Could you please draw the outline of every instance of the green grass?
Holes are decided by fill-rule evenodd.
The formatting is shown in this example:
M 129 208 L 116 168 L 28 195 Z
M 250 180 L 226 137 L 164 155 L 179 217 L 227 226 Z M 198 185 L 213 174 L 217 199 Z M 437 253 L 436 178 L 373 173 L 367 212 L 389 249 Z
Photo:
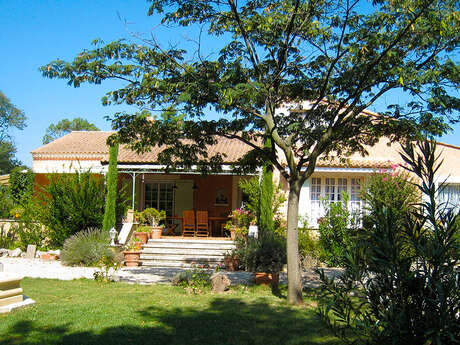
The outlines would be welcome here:
M 181 344 L 335 344 L 336 340 L 324 327 L 315 312 L 315 302 L 307 298 L 304 307 L 287 307 L 284 297 L 275 297 L 268 287 L 237 288 L 228 294 L 220 295 L 214 294 L 188 295 L 183 288 L 163 285 L 148 286 L 132 285 L 121 283 L 109 283 L 103 284 L 88 280 L 63 281 L 43 279 L 31 279 L 25 278 L 22 284 L 25 294 L 36 300 L 36 305 L 7 314 L 0 314 L 0 345 L 63 344 Z

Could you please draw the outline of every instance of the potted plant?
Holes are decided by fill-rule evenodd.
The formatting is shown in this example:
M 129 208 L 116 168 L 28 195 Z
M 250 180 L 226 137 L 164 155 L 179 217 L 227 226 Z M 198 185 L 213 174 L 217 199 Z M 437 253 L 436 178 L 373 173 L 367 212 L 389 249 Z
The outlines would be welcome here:
M 251 261 L 252 270 L 256 273 L 256 284 L 266 284 L 277 285 L 279 281 L 279 272 L 282 270 L 283 266 L 286 262 L 286 250 L 282 241 L 273 234 L 264 234 L 261 238 L 257 240 L 258 244 Z
M 226 223 L 225 227 L 230 233 L 232 241 L 239 237 L 246 236 L 248 232 L 249 225 L 255 221 L 255 216 L 249 211 L 242 209 L 236 209 L 231 212 L 230 216 L 231 220 Z
M 149 235 L 151 231 L 150 227 L 145 225 L 141 225 L 140 227 L 139 225 L 134 233 L 135 238 L 136 238 L 141 242 L 144 244 L 147 243 L 149 236 Z
M 151 238 L 156 239 L 161 238 L 163 227 L 160 223 L 162 221 L 166 218 L 166 212 L 163 210 L 160 211 L 154 208 L 148 208 L 141 212 L 136 212 L 136 217 L 141 225 L 145 225 L 146 226 L 150 225 L 149 232 L 151 232 Z
M 227 252 L 224 257 L 224 264 L 227 270 L 232 271 L 237 271 L 239 267 L 239 261 L 238 256 L 235 251 L 230 251 L 232 252 Z
M 136 248 L 139 241 L 133 239 L 125 246 L 125 250 L 123 252 L 124 258 L 124 262 L 125 266 L 131 267 L 135 267 L 139 266 L 140 256 L 140 250 Z

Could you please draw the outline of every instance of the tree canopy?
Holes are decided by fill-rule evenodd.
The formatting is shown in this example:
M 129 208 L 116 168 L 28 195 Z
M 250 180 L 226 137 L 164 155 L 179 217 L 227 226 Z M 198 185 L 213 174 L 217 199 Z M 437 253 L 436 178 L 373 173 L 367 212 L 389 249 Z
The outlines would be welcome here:
M 77 117 L 71 120 L 66 118 L 61 120 L 56 124 L 52 124 L 47 128 L 44 136 L 42 140 L 42 144 L 46 144 L 72 131 L 98 131 L 99 129 L 93 124 L 82 118 Z
M 0 141 L 0 175 L 4 174 L 8 174 L 12 169 L 21 165 L 21 162 L 19 161 L 15 158 L 16 150 L 16 149 L 13 144 L 9 141 Z
M 242 171 L 252 169 L 268 160 L 280 171 L 289 183 L 287 244 L 288 254 L 288 300 L 293 303 L 301 302 L 301 288 L 298 253 L 297 220 L 300 188 L 313 172 L 319 158 L 334 155 L 344 157 L 353 152 L 366 153 L 366 145 L 372 145 L 383 135 L 395 139 L 413 136 L 421 132 L 440 134 L 448 130 L 450 122 L 457 122 L 460 103 L 457 92 L 460 83 L 458 56 L 459 30 L 459 3 L 454 0 L 380 0 L 372 2 L 356 0 L 214 0 L 152 0 L 148 15 L 159 14 L 162 25 L 187 27 L 200 33 L 204 32 L 220 46 L 212 53 L 202 53 L 202 34 L 198 34 L 196 51 L 186 51 L 189 41 L 166 46 L 155 37 L 155 32 L 135 43 L 120 40 L 107 44 L 95 39 L 93 49 L 83 51 L 71 62 L 56 60 L 41 68 L 43 75 L 50 78 L 63 78 L 76 88 L 84 82 L 98 84 L 107 79 L 125 80 L 125 86 L 110 92 L 102 99 L 104 105 L 124 103 L 142 108 L 140 112 L 114 114 L 113 125 L 118 130 L 121 143 L 128 143 L 140 152 L 156 145 L 168 146 L 159 157 L 159 163 L 170 167 L 198 165 L 202 170 L 218 169 L 223 158 L 218 154 L 209 157 L 207 147 L 223 137 L 242 141 L 253 149 L 234 166 Z M 386 95 L 390 96 L 402 91 L 411 101 L 399 105 L 396 96 L 378 115 L 364 111 Z M 219 115 L 218 120 L 209 120 L 206 116 L 209 108 Z M 265 134 L 272 141 L 272 148 L 263 148 Z M 151 114 L 158 114 L 155 121 L 148 121 Z
M 0 91 L 0 141 L 3 142 L 6 140 L 10 140 L 11 138 L 9 131 L 12 127 L 19 129 L 25 128 L 26 124 L 26 118 L 24 112 L 15 107 L 5 95 Z
M 16 128 L 21 130 L 26 127 L 26 117 L 23 111 L 19 110 L 16 106 L 12 104 L 10 100 L 0 91 L 0 174 L 7 174 L 15 167 L 19 166 L 21 163 L 15 158 L 16 150 L 10 130 Z

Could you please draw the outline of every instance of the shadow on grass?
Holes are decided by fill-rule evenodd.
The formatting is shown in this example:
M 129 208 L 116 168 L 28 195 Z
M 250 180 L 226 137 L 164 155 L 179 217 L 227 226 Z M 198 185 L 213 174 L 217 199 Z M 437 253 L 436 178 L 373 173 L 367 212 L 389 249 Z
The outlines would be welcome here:
M 96 328 L 89 330 L 78 330 L 72 329 L 72 325 L 43 325 L 38 321 L 18 321 L 9 328 L 0 342 L 4 345 L 32 345 L 45 344 L 49 345 L 66 344 L 105 344 L 109 345 L 120 344 L 198 344 L 202 345 L 209 344 L 335 344 L 334 338 L 324 329 L 313 311 L 308 311 L 303 308 L 291 308 L 283 306 L 271 306 L 263 302 L 251 303 L 246 303 L 238 299 L 220 299 L 216 298 L 207 309 L 199 310 L 189 307 L 167 309 L 160 306 L 151 306 L 137 311 L 137 315 L 131 317 L 142 321 L 140 325 L 134 325 L 127 321 L 116 327 Z

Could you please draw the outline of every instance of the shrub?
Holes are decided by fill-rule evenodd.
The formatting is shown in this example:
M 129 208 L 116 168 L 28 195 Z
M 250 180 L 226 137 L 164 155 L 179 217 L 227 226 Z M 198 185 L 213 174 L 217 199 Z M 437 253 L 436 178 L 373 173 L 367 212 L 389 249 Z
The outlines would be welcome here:
M 415 205 L 419 203 L 420 199 L 420 193 L 413 181 L 408 174 L 401 171 L 397 166 L 393 165 L 390 172 L 386 171 L 382 171 L 372 174 L 368 181 L 366 188 L 361 196 L 366 208 L 366 212 L 363 217 L 363 227 L 367 228 L 372 227 L 372 212 L 382 205 L 385 205 L 388 210 L 390 210 L 396 219 L 403 220 L 408 213 L 412 211 Z
M 61 247 L 66 239 L 75 234 L 83 230 L 90 228 L 98 228 L 102 227 L 104 215 L 106 188 L 102 178 L 94 175 L 88 171 L 86 172 L 71 174 L 52 174 L 48 176 L 49 184 L 43 187 L 38 196 L 39 209 L 37 213 L 41 223 L 47 227 L 50 244 L 55 247 Z M 120 220 L 126 211 L 128 200 L 123 190 L 117 194 L 117 219 Z
M 434 172 L 440 167 L 436 162 L 436 145 L 431 141 L 417 144 L 416 148 L 410 144 L 404 148 L 403 158 L 408 164 L 407 169 L 416 175 L 422 181 L 418 187 L 419 191 L 426 195 L 426 200 L 418 208 L 412 207 L 405 212 L 384 203 L 383 199 L 377 200 L 372 206 L 369 217 L 373 225 L 361 233 L 355 249 L 345 255 L 345 271 L 338 281 L 330 280 L 320 271 L 324 290 L 327 295 L 332 294 L 333 298 L 328 298 L 328 303 L 320 305 L 320 314 L 326 323 L 335 334 L 347 343 L 366 344 L 451 344 L 460 342 L 460 287 L 456 267 L 459 263 L 459 247 L 454 235 L 459 231 L 459 213 L 439 206 L 436 200 L 437 189 L 434 179 Z
M 0 248 L 13 249 L 15 243 L 15 239 L 14 232 L 10 229 L 9 231 L 5 231 L 4 228 L 3 224 L 1 227 L 0 225 Z
M 25 251 L 28 245 L 36 245 L 40 249 L 46 249 L 45 239 L 46 241 L 46 235 L 41 224 L 30 220 L 19 220 L 13 228 L 17 238 L 17 246 Z
M 10 195 L 9 190 L 8 188 L 4 186 L 0 186 L 0 218 L 2 218 L 6 219 L 10 217 L 10 211 L 14 206 L 14 202 Z
M 109 263 L 121 262 L 121 257 L 109 247 L 110 238 L 108 233 L 99 229 L 94 228 L 90 229 L 84 230 L 72 236 L 65 241 L 61 254 L 61 259 L 63 264 L 73 266 L 73 265 L 96 266 L 102 262 Z
M 258 218 L 260 217 L 261 197 L 261 188 L 258 177 L 253 177 L 249 179 L 243 179 L 239 181 L 239 186 L 247 199 L 244 204 L 244 208 L 249 211 Z M 286 197 L 280 186 L 279 186 L 274 189 L 272 196 L 272 203 L 273 225 L 275 232 L 280 234 L 285 233 L 284 218 L 283 214 L 281 211 L 281 206 L 286 202 Z M 263 224 L 261 224 L 260 231 L 264 231 Z
M 19 205 L 24 206 L 29 202 L 33 193 L 34 179 L 34 173 L 29 169 L 25 169 L 22 167 L 17 167 L 10 172 L 9 181 L 8 191 L 15 204 Z
M 321 249 L 321 254 L 324 261 L 331 266 L 343 266 L 345 259 L 345 253 L 349 252 L 352 250 L 354 243 L 354 238 L 356 234 L 359 222 L 359 218 L 351 213 L 348 209 L 349 196 L 344 192 L 342 192 L 342 202 L 325 203 L 326 212 L 326 216 L 319 221 L 319 228 L 320 238 L 319 242 Z
M 191 269 L 183 272 L 178 273 L 174 276 L 172 280 L 172 284 L 184 287 L 186 291 L 191 293 L 198 294 L 203 292 L 210 287 L 210 278 L 211 274 L 208 270 L 209 266 L 205 265 L 197 264 L 193 264 Z
M 309 268 L 316 266 L 321 259 L 321 248 L 319 243 L 319 239 L 314 236 L 312 232 L 316 230 L 311 229 L 307 226 L 308 222 L 302 221 L 298 229 L 299 254 L 304 265 L 304 267 Z
M 245 256 L 244 259 L 247 270 L 268 273 L 279 273 L 287 261 L 285 240 L 273 233 L 265 232 L 258 238 L 249 238 L 244 252 Z

